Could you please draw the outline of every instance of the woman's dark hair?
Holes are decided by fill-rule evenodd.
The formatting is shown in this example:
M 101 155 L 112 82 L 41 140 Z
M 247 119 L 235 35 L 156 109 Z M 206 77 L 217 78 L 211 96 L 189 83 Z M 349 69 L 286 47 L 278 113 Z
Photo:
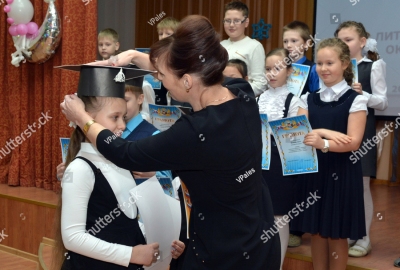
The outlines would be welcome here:
M 350 57 L 350 52 L 349 48 L 346 43 L 344 43 L 341 39 L 337 38 L 327 38 L 329 39 L 322 40 L 319 44 L 317 50 L 317 54 L 320 49 L 328 47 L 333 49 L 334 50 L 338 53 L 338 57 L 342 63 L 347 64 L 348 64 L 347 68 L 344 71 L 343 76 L 348 85 L 351 86 L 353 82 L 353 77 L 354 77 L 351 60 Z
M 160 59 L 164 61 L 167 68 L 171 70 L 174 75 L 180 78 L 185 74 L 195 74 L 200 77 L 202 83 L 206 86 L 210 86 L 220 84 L 223 80 L 223 75 L 222 73 L 226 66 L 228 59 L 228 53 L 220 44 L 220 39 L 209 20 L 206 17 L 198 15 L 191 15 L 184 18 L 178 26 L 174 34 L 153 44 L 150 49 L 150 61 L 156 67 Z

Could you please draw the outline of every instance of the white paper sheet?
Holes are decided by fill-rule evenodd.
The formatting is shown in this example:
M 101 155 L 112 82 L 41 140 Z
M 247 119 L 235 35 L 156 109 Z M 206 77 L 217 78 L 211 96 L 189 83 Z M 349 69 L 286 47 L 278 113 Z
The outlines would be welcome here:
M 145 269 L 154 270 L 164 270 L 168 269 L 170 262 L 172 258 L 171 253 L 171 245 L 174 240 L 178 240 L 179 238 L 181 223 L 181 214 L 179 201 L 170 197 L 165 194 L 156 177 L 154 176 L 143 183 L 130 190 L 130 193 L 134 198 L 144 224 L 146 235 L 147 243 L 159 242 L 160 259 L 149 267 L 144 267 Z

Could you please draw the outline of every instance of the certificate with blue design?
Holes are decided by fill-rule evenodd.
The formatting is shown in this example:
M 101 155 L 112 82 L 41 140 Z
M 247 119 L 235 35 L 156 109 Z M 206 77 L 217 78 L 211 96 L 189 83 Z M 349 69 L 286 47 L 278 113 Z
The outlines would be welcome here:
M 62 157 L 62 162 L 65 163 L 66 161 L 66 159 L 68 151 L 68 147 L 70 142 L 70 138 L 60 138 L 61 149 Z
M 271 152 L 270 153 L 271 145 L 270 134 L 268 120 L 268 116 L 265 114 L 260 114 L 262 131 L 262 141 L 263 145 L 262 152 L 262 170 L 269 170 L 270 166 Z
M 312 131 L 310 123 L 305 115 L 301 115 L 268 122 L 270 126 L 278 148 L 282 165 L 283 175 L 291 175 L 318 172 L 318 161 L 315 147 L 308 146 L 303 143 L 305 135 Z
M 150 54 L 150 48 L 135 48 L 135 50 L 136 50 L 143 53 Z
M 297 64 L 293 63 L 292 66 L 293 71 L 287 80 L 287 87 L 289 91 L 295 95 L 295 96 L 300 97 L 308 77 L 308 75 L 310 71 L 310 66 L 306 65 Z
M 174 106 L 169 106 L 159 105 L 149 104 L 150 116 L 152 123 L 158 130 L 163 131 L 167 130 L 169 128 L 180 118 L 182 113 L 181 112 L 178 107 Z
M 352 70 L 354 75 L 353 79 L 353 83 L 358 83 L 358 69 L 357 60 L 356 58 L 352 58 L 351 60 L 352 66 Z
M 144 76 L 144 79 L 148 82 L 149 82 L 153 89 L 161 89 L 161 81 L 160 81 L 153 76 L 154 75 L 148 74 Z

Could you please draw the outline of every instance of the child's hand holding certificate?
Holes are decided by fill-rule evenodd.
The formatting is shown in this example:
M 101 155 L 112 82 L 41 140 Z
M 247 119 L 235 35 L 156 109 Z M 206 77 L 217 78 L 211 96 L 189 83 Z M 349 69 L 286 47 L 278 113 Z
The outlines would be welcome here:
M 312 131 L 309 121 L 305 115 L 301 115 L 268 122 L 270 126 L 278 148 L 282 165 L 283 175 L 290 175 L 307 173 L 318 172 L 318 161 L 315 148 L 308 146 L 303 143 L 305 135 Z

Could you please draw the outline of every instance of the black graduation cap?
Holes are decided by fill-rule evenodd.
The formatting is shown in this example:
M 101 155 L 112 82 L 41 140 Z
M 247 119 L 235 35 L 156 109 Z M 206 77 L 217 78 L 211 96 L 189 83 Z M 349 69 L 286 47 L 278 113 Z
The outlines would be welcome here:
M 91 65 L 67 65 L 55 67 L 58 68 L 75 71 L 79 71 L 80 75 L 77 93 L 78 96 L 91 96 L 114 97 L 124 98 L 125 92 L 125 85 L 129 80 L 133 84 L 141 87 L 143 82 L 143 76 L 154 72 L 152 71 L 128 67 L 97 66 Z
M 142 88 L 144 77 L 145 76 L 141 76 L 141 77 L 130 78 L 126 79 L 125 84 L 128 85 L 134 86 Z M 139 69 L 136 65 L 132 64 L 129 64 L 130 65 L 125 67 L 127 68 L 132 69 Z M 145 75 L 149 74 L 149 73 L 145 74 Z M 149 72 L 151 73 L 153 72 Z

